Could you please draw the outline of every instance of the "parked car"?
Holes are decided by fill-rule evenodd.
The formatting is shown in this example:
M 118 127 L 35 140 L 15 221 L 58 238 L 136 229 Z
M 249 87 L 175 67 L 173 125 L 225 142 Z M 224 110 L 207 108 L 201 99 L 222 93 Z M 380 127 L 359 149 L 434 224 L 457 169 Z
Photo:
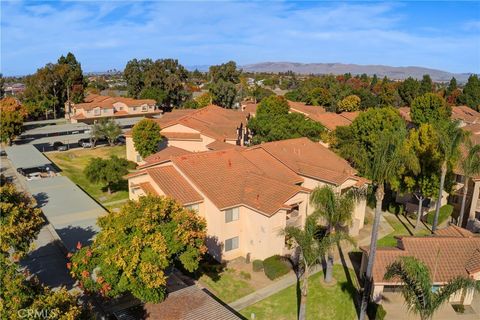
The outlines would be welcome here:
M 84 148 L 92 148 L 93 144 L 91 140 L 86 138 L 84 139 L 80 139 L 78 142 L 79 146 L 83 147 Z
M 52 146 L 55 150 L 62 151 L 66 151 L 68 149 L 66 145 L 63 143 L 59 141 L 57 141 L 53 143 Z
M 26 176 L 26 180 L 30 181 L 34 180 L 38 180 L 42 179 L 41 174 L 40 172 L 35 172 L 31 173 Z
M 126 140 L 125 136 L 121 135 L 119 136 L 115 139 L 115 143 L 119 145 L 124 145 L 126 142 Z

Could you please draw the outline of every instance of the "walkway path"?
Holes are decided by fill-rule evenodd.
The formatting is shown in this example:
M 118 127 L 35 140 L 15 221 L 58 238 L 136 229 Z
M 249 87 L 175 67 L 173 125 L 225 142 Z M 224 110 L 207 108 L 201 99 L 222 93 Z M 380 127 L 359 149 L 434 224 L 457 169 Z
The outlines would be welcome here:
M 122 199 L 114 201 L 104 203 L 100 203 L 104 206 L 108 206 L 118 204 L 124 203 L 128 201 L 129 201 L 128 197 L 127 199 Z
M 229 306 L 238 311 L 239 311 L 264 299 L 292 285 L 296 284 L 297 278 L 294 273 L 289 273 L 289 274 L 269 285 L 241 298 L 229 304 Z M 380 238 L 392 232 L 394 230 L 382 216 L 378 238 Z M 371 228 L 366 228 L 369 232 L 361 232 L 358 237 L 357 246 L 370 245 L 370 232 Z M 323 270 L 321 265 L 317 265 L 310 271 L 310 276 Z M 351 245 L 344 245 L 341 250 L 345 253 L 352 249 Z M 353 269 L 353 265 L 347 256 L 345 260 L 347 267 Z M 335 264 L 342 263 L 339 257 L 335 260 Z

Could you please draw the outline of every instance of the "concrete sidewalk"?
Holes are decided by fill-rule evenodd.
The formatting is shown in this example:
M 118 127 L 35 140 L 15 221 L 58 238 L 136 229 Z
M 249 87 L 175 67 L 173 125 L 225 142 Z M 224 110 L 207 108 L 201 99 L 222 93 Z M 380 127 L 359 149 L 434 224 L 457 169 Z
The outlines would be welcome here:
M 272 295 L 292 285 L 296 284 L 297 278 L 294 273 L 290 273 L 271 284 L 237 300 L 228 305 L 238 311 L 243 309 Z M 370 241 L 371 225 L 370 228 L 365 228 L 359 235 L 357 241 L 357 246 L 369 245 Z M 381 219 L 378 237 L 379 239 L 389 234 L 394 230 L 382 216 Z M 353 269 L 353 266 L 347 254 L 353 247 L 345 243 L 342 247 L 345 256 L 345 260 L 348 268 Z M 323 270 L 321 265 L 317 265 L 310 271 L 310 276 Z M 341 261 L 337 252 L 335 253 L 336 258 L 334 263 L 340 265 Z

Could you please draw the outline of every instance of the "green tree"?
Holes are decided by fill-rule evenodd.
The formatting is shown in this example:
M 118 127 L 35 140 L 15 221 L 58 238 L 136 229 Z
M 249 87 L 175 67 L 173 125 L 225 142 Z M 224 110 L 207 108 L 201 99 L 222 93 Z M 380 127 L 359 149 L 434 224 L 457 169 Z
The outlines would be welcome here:
M 198 268 L 200 259 L 205 252 L 206 221 L 192 210 L 187 210 L 171 198 L 150 196 L 140 197 L 139 202 L 129 201 L 121 208 L 120 212 L 110 213 L 106 216 L 99 218 L 98 223 L 101 229 L 97 235 L 95 241 L 91 246 L 82 248 L 72 255 L 71 272 L 78 280 L 86 290 L 98 292 L 107 297 L 115 297 L 121 294 L 129 292 L 143 302 L 149 302 L 158 303 L 166 297 L 166 284 L 167 280 L 166 269 L 176 261 L 180 262 L 184 268 L 191 272 Z
M 141 92 L 145 85 L 145 72 L 150 69 L 153 63 L 152 59 L 146 59 L 140 60 L 134 59 L 129 61 L 128 61 L 124 70 L 123 74 L 127 84 L 127 89 L 129 96 L 134 98 L 138 98 Z
M 427 75 L 423 75 L 423 77 L 421 81 L 420 82 L 419 94 L 422 95 L 427 94 L 425 93 L 430 93 L 434 92 L 434 85 L 430 76 L 431 75 L 425 74 Z
M 275 96 L 275 93 L 271 90 L 255 84 L 251 90 L 251 95 L 257 103 L 262 101 L 264 99 L 271 96 Z
M 237 65 L 233 60 L 228 62 L 220 65 L 216 65 L 210 66 L 209 71 L 209 76 L 212 83 L 217 82 L 221 80 L 235 84 L 239 82 L 241 71 L 237 69 Z
M 348 240 L 353 242 L 346 231 L 351 220 L 355 204 L 355 198 L 352 192 L 348 192 L 343 194 L 337 194 L 330 186 L 316 187 L 310 197 L 310 202 L 314 207 L 317 214 L 324 219 L 327 225 L 327 230 L 323 240 L 322 238 L 323 247 L 327 252 L 325 280 L 326 283 L 330 283 L 333 279 L 333 263 L 334 261 L 333 246 L 338 244 L 340 240 Z
M 443 98 L 433 93 L 428 93 L 414 99 L 411 106 L 411 114 L 412 122 L 417 125 L 424 123 L 434 123 L 442 120 L 446 120 L 450 118 L 452 111 L 450 106 L 446 102 Z
M 467 197 L 470 180 L 473 176 L 480 174 L 480 145 L 478 144 L 474 145 L 471 139 L 465 139 L 465 146 L 463 154 L 460 160 L 460 168 L 462 171 L 464 179 L 463 184 L 463 194 L 462 199 L 461 208 L 458 221 L 458 226 L 462 227 L 465 212 L 466 198 Z M 469 218 L 469 223 L 474 220 L 475 216 Z
M 19 135 L 23 132 L 23 124 L 25 115 L 25 111 L 16 99 L 11 97 L 7 97 L 0 100 L 0 110 L 1 114 L 0 121 L 0 141 L 6 143 L 10 146 L 14 138 Z
M 66 97 L 66 101 L 73 101 L 74 103 L 78 103 L 82 102 L 84 97 L 83 93 L 84 83 L 83 72 L 80 64 L 77 60 L 73 53 L 69 52 L 66 56 L 61 56 L 58 60 L 57 64 L 67 66 L 67 70 L 65 75 L 62 80 L 64 83 Z
M 340 100 L 337 104 L 337 111 L 342 112 L 346 111 L 347 112 L 355 111 L 359 110 L 360 106 L 361 100 L 357 95 L 350 95 Z
M 0 247 L 1 249 L 0 256 L 9 254 L 10 250 L 13 249 L 16 256 L 21 256 L 28 252 L 31 243 L 37 236 L 44 222 L 42 215 L 41 210 L 35 207 L 34 201 L 24 193 L 17 191 L 13 184 L 7 183 L 0 187 L 0 227 Z
M 406 129 L 402 128 L 397 131 L 386 130 L 378 137 L 378 141 L 370 152 L 364 145 L 362 153 L 364 162 L 361 167 L 365 176 L 371 180 L 375 190 L 375 195 L 376 203 L 374 220 L 372 228 L 371 239 L 364 285 L 364 289 L 360 311 L 360 320 L 364 320 L 370 296 L 372 284 L 373 267 L 375 260 L 377 241 L 382 210 L 382 204 L 385 193 L 385 184 L 388 183 L 394 190 L 398 188 L 398 174 L 406 169 L 415 169 L 415 162 L 412 155 L 405 153 L 404 143 L 406 135 Z M 366 156 L 369 152 L 373 153 L 371 157 Z
M 445 181 L 445 178 L 447 174 L 448 168 L 453 168 L 458 160 L 460 154 L 459 149 L 464 139 L 464 132 L 459 126 L 459 122 L 457 121 L 444 120 L 434 124 L 439 138 L 439 144 L 438 146 L 442 157 L 441 170 L 441 176 L 434 218 L 432 226 L 432 234 L 436 230 L 438 222 L 438 218 L 442 200 Z
M 307 104 L 312 105 L 328 107 L 330 106 L 332 102 L 332 98 L 331 94 L 327 89 L 319 87 L 318 87 L 309 91 L 306 102 Z M 293 101 L 297 101 L 295 98 Z
M 108 192 L 110 195 L 112 192 L 112 186 L 122 181 L 124 176 L 128 173 L 128 162 L 126 159 L 120 158 L 114 155 L 109 158 L 111 159 L 92 158 L 84 170 L 84 173 L 88 180 L 93 183 L 100 183 L 105 184 Z
M 114 145 L 116 139 L 121 133 L 122 132 L 120 126 L 116 123 L 114 119 L 110 118 L 108 119 L 103 119 L 99 122 L 99 126 L 98 130 L 99 130 L 101 135 L 105 137 L 108 141 L 110 146 Z
M 221 79 L 217 81 L 210 84 L 209 91 L 212 97 L 213 103 L 225 108 L 232 108 L 234 104 L 237 95 L 237 91 L 236 87 L 234 83 L 230 82 Z
M 33 319 L 33 315 L 27 316 L 27 310 L 47 310 L 49 319 L 69 320 L 74 319 L 91 319 L 92 316 L 87 309 L 82 308 L 77 295 L 70 294 L 64 287 L 54 291 L 45 286 L 41 285 L 36 277 L 20 271 L 21 267 L 14 263 L 4 256 L 0 254 L 0 288 L 0 318 L 16 320 L 25 319 Z
M 206 92 L 194 99 L 197 103 L 199 108 L 202 108 L 207 106 L 212 103 L 212 95 L 208 92 Z
M 415 314 L 419 315 L 422 320 L 426 320 L 431 319 L 440 306 L 447 302 L 452 295 L 460 290 L 474 289 L 478 291 L 480 288 L 479 284 L 472 279 L 464 277 L 457 277 L 450 280 L 439 289 L 435 290 L 428 267 L 422 262 L 413 257 L 402 257 L 396 261 L 389 265 L 384 276 L 385 280 L 397 279 L 399 278 L 403 284 L 402 289 L 402 294 L 406 302 L 408 309 Z
M 290 108 L 287 100 L 280 96 L 271 96 L 266 98 L 258 104 L 256 115 L 258 116 L 269 115 L 277 116 L 278 115 L 285 115 L 289 113 Z
M 158 59 L 150 67 L 145 69 L 144 76 L 145 87 L 158 88 L 165 92 L 165 96 L 161 104 L 164 107 L 168 109 L 175 107 L 181 106 L 190 96 L 185 87 L 185 83 L 188 79 L 188 71 L 175 59 Z
M 412 103 L 415 98 L 419 95 L 420 87 L 420 83 L 415 79 L 411 77 L 409 77 L 401 83 L 398 88 L 398 92 L 400 96 L 406 105 L 411 106 Z
M 132 136 L 135 148 L 142 158 L 145 158 L 153 153 L 157 152 L 159 143 L 162 141 L 162 137 L 160 133 L 160 128 L 158 124 L 153 120 L 149 119 L 144 119 L 135 124 L 132 130 Z
M 408 137 L 405 142 L 405 146 L 411 154 L 415 155 L 418 162 L 418 171 L 410 170 L 406 170 L 401 177 L 401 190 L 412 193 L 417 199 L 419 204 L 415 229 L 418 230 L 423 212 L 423 203 L 426 198 L 434 197 L 436 192 L 439 181 L 439 176 L 441 160 L 441 155 L 438 149 L 438 138 L 437 133 L 431 124 L 423 124 L 417 129 L 413 129 L 409 131 Z
M 446 90 L 446 95 L 449 96 L 456 90 L 457 90 L 458 86 L 457 85 L 457 81 L 455 77 L 452 77 Z
M 317 237 L 318 230 L 317 222 L 319 215 L 315 213 L 310 215 L 306 219 L 305 224 L 303 229 L 293 226 L 289 226 L 284 229 L 282 233 L 284 235 L 288 238 L 293 240 L 297 248 L 299 255 L 299 264 L 302 270 L 299 270 L 302 279 L 301 284 L 301 293 L 299 313 L 299 320 L 306 320 L 306 309 L 308 293 L 308 280 L 311 268 L 318 263 L 321 262 L 321 258 L 325 252 L 320 242 Z
M 397 110 L 393 108 L 374 108 L 361 113 L 353 122 L 349 127 L 340 127 L 335 130 L 336 142 L 332 147 L 338 150 L 341 155 L 353 163 L 361 173 L 365 173 L 369 164 L 374 158 L 374 154 L 376 146 L 381 137 L 387 133 L 405 130 L 405 122 L 401 117 Z
M 144 87 L 139 94 L 139 98 L 144 99 L 154 99 L 157 105 L 162 105 L 162 104 L 166 98 L 166 92 L 161 89 L 157 87 Z
M 463 87 L 463 92 L 459 97 L 459 101 L 464 104 L 475 110 L 480 111 L 480 80 L 478 76 L 474 74 L 470 76 L 464 88 Z
M 5 87 L 5 78 L 4 78 L 2 73 L 0 73 L 0 99 L 2 99 L 3 98 L 5 94 L 5 90 L 4 85 Z

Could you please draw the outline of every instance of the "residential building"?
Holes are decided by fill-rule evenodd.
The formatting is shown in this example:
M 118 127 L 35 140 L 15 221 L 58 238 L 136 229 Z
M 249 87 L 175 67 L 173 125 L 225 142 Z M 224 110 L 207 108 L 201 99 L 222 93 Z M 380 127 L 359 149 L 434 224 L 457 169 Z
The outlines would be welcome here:
M 157 108 L 155 100 L 149 99 L 134 99 L 130 98 L 105 96 L 93 94 L 90 94 L 85 97 L 84 102 L 75 104 L 67 101 L 65 105 L 65 118 L 69 120 L 73 123 L 81 122 L 88 123 L 92 123 L 98 120 L 108 118 L 121 118 L 147 116 L 152 116 L 160 114 L 162 112 Z
M 335 130 L 339 126 L 349 126 L 355 119 L 360 113 L 359 111 L 351 112 L 341 112 L 343 113 L 327 112 L 322 106 L 311 106 L 301 102 L 288 101 L 290 107 L 290 111 L 303 114 L 307 117 L 323 125 L 327 130 L 331 131 Z
M 480 113 L 472 109 L 467 106 L 452 106 L 452 112 L 451 119 L 459 121 L 461 127 L 468 125 L 476 124 L 480 124 Z M 400 107 L 398 109 L 401 115 L 406 121 L 410 122 L 412 121 L 411 117 L 410 108 L 408 107 Z
M 468 277 L 480 281 L 480 237 L 473 234 L 467 230 L 454 226 L 450 226 L 444 229 L 437 230 L 436 234 L 429 236 L 406 236 L 398 238 L 398 243 L 396 247 L 389 247 L 377 248 L 373 270 L 373 281 L 372 300 L 378 303 L 382 303 L 382 298 L 390 293 L 399 291 L 403 284 L 396 279 L 385 280 L 384 276 L 388 266 L 400 257 L 411 256 L 425 263 L 429 270 L 435 287 L 440 287 L 444 285 L 450 280 L 459 276 Z M 449 302 L 466 305 L 471 305 L 474 293 L 473 289 L 459 291 L 450 297 Z M 365 273 L 368 259 L 369 247 L 361 247 L 363 253 L 360 272 L 363 277 Z
M 314 211 L 309 202 L 309 195 L 316 186 L 329 185 L 340 193 L 352 188 L 360 188 L 366 186 L 367 180 L 357 176 L 355 170 L 344 160 L 326 148 L 305 138 L 300 138 L 262 144 L 248 148 L 234 146 L 224 150 L 204 152 L 190 152 L 177 147 L 169 147 L 148 158 L 138 171 L 128 176 L 130 199 L 135 200 L 147 194 L 164 195 L 174 198 L 187 208 L 196 210 L 207 222 L 208 246 L 210 254 L 218 260 L 230 260 L 241 256 L 253 259 L 264 259 L 275 254 L 285 254 L 291 251 L 281 230 L 290 225 L 302 227 L 306 216 Z M 356 203 L 351 230 L 353 236 L 363 227 L 366 202 L 363 198 Z
M 247 142 L 248 138 L 246 126 L 249 116 L 247 112 L 231 109 L 227 109 L 214 105 L 210 105 L 200 109 L 181 110 L 181 109 L 166 113 L 159 119 L 155 119 L 161 129 L 161 134 L 164 138 L 158 149 L 172 146 L 192 152 L 197 152 L 222 149 L 230 146 L 242 146 Z M 131 132 L 127 132 L 126 139 L 127 159 L 143 165 L 143 161 L 135 149 Z

